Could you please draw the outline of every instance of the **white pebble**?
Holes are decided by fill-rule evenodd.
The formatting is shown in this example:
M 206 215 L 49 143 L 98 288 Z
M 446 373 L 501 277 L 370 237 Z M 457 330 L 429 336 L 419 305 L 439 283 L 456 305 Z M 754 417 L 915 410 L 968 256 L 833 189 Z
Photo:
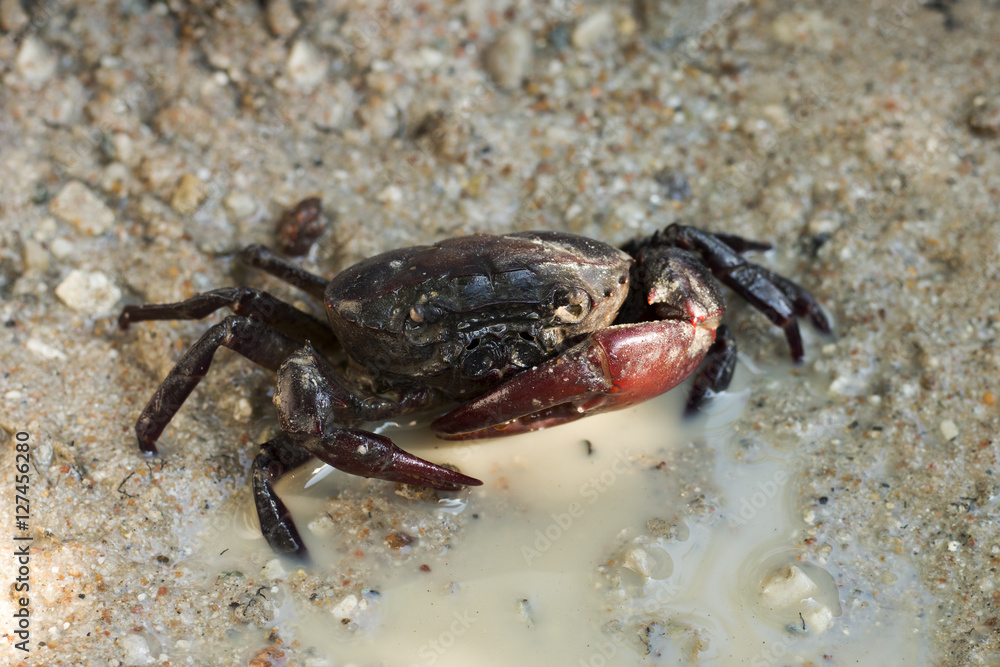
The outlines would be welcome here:
M 511 89 L 519 88 L 532 59 L 533 52 L 532 37 L 529 31 L 519 26 L 506 31 L 489 47 L 484 60 L 485 67 L 500 88 Z
M 290 0 L 271 0 L 267 5 L 267 15 L 268 25 L 273 35 L 287 37 L 297 30 L 301 23 L 294 11 Z
M 358 597 L 352 594 L 347 596 L 339 603 L 331 609 L 331 613 L 338 619 L 349 618 L 350 616 L 358 606 Z
M 832 234 L 839 226 L 836 220 L 824 217 L 818 217 L 808 222 L 808 229 L 810 233 L 815 235 L 824 234 Z
M 240 192 L 234 192 L 224 197 L 223 202 L 224 206 L 234 217 L 239 219 L 248 217 L 256 211 L 256 205 L 254 199 L 248 194 Z
M 396 203 L 402 200 L 403 194 L 402 189 L 395 185 L 389 185 L 376 195 L 375 199 L 383 203 Z
M 111 209 L 82 183 L 78 181 L 69 181 L 50 203 L 49 209 L 51 213 L 74 226 L 82 233 L 95 236 L 104 233 L 115 221 L 115 215 Z
M 827 630 L 832 623 L 833 617 L 832 611 L 826 606 L 821 604 L 810 598 L 803 601 L 803 605 L 807 608 L 801 612 L 802 619 L 809 631 L 815 634 L 821 633 Z
M 614 21 L 611 12 L 603 9 L 583 19 L 574 29 L 571 38 L 571 42 L 575 48 L 585 48 L 597 41 L 613 33 Z
M 656 565 L 656 561 L 648 552 L 643 549 L 636 547 L 628 551 L 623 562 L 623 566 L 645 578 L 650 576 Z
M 817 589 L 815 582 L 800 568 L 794 565 L 788 565 L 777 570 L 767 577 L 762 584 L 761 597 L 773 608 L 783 608 L 799 603 Z
M 40 357 L 49 360 L 65 360 L 69 357 L 60 350 L 35 338 L 29 338 L 25 344 L 28 349 Z
M 251 403 L 244 397 L 238 399 L 235 407 L 233 416 L 235 421 L 242 422 L 246 422 L 252 416 L 253 410 Z
M 308 41 L 301 39 L 295 42 L 290 52 L 286 65 L 289 77 L 302 89 L 311 90 L 323 80 L 327 67 L 327 63 L 318 50 Z
M 17 54 L 15 64 L 18 72 L 30 86 L 39 86 L 47 81 L 55 72 L 58 62 L 57 58 L 43 41 L 33 36 L 26 38 Z
M 430 69 L 437 68 L 444 62 L 445 58 L 444 54 L 440 51 L 427 47 L 423 47 L 416 52 L 417 59 L 415 64 Z
M 23 262 L 25 269 L 44 271 L 49 268 L 49 259 L 48 254 L 41 244 L 35 240 L 26 238 L 22 242 L 23 246 L 22 250 Z
M 50 253 L 57 259 L 64 259 L 72 255 L 75 249 L 74 244 L 65 238 L 60 237 L 53 240 L 50 245 Z
M 941 422 L 939 427 L 942 435 L 946 441 L 950 441 L 957 437 L 959 433 L 958 429 L 954 421 L 947 419 Z
M 69 307 L 78 312 L 94 315 L 102 314 L 112 310 L 121 297 L 121 291 L 104 273 L 73 270 L 55 289 L 56 295 Z
M 286 572 L 279 559 L 275 558 L 276 559 L 269 560 L 261 570 L 261 575 L 265 578 L 274 580 L 285 576 Z
M 130 632 L 120 641 L 124 646 L 124 656 L 126 664 L 131 665 L 147 665 L 153 663 L 153 657 L 150 653 L 149 645 L 142 635 L 134 632 Z

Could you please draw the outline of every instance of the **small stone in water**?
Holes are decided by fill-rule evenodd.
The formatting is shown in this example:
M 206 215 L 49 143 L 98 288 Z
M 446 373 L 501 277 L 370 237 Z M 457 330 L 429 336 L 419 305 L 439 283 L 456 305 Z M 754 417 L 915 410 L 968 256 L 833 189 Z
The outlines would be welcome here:
M 387 546 L 392 549 L 397 550 L 407 546 L 414 541 L 414 537 L 402 532 L 394 532 L 386 535 L 385 540 Z
M 789 565 L 778 570 L 765 579 L 762 585 L 761 595 L 771 607 L 785 607 L 797 604 L 818 588 L 815 583 L 800 567 L 793 565 Z

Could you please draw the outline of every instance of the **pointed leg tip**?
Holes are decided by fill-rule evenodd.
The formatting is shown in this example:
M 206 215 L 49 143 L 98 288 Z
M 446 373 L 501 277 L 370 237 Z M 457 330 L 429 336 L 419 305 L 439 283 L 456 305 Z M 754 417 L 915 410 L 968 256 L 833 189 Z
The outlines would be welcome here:
M 827 335 L 832 334 L 832 324 L 828 317 L 823 313 L 821 312 L 814 315 L 810 318 L 814 326 L 822 333 Z
M 304 545 L 300 545 L 298 549 L 290 551 L 280 552 L 279 553 L 290 561 L 301 567 L 309 567 L 313 565 L 313 561 L 308 550 Z
M 143 441 L 145 440 L 141 439 L 137 439 L 138 447 L 141 453 L 145 455 L 150 457 L 158 455 L 158 450 L 154 442 Z
M 439 471 L 427 473 L 412 481 L 413 484 L 427 486 L 444 491 L 459 491 L 466 487 L 482 486 L 483 482 L 476 478 L 465 475 L 449 468 L 441 467 Z
M 483 486 L 483 481 L 476 478 L 471 477 L 463 475 L 463 479 L 462 486 L 473 487 Z
M 692 420 L 696 418 L 701 415 L 701 410 L 699 405 L 689 405 L 691 404 L 685 406 L 682 416 L 683 419 L 688 421 Z

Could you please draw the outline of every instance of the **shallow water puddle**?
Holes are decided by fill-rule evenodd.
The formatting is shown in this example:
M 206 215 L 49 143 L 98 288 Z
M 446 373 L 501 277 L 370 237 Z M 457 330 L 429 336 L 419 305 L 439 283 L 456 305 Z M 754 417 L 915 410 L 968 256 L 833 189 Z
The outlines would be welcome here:
M 388 432 L 400 446 L 431 460 L 456 464 L 466 473 L 484 479 L 485 486 L 435 503 L 402 499 L 388 485 L 375 491 L 392 516 L 384 526 L 369 510 L 328 501 L 345 489 L 355 489 L 361 499 L 372 495 L 372 487 L 336 472 L 304 489 L 314 474 L 310 465 L 282 481 L 279 490 L 291 508 L 320 568 L 335 569 L 348 561 L 370 590 L 323 606 L 286 601 L 275 621 L 286 641 L 294 639 L 330 658 L 327 664 L 394 665 L 547 664 L 568 665 L 726 665 L 873 664 L 874 660 L 918 665 L 926 661 L 920 595 L 905 561 L 892 561 L 897 584 L 880 589 L 879 598 L 844 606 L 853 577 L 833 562 L 816 564 L 795 547 L 807 526 L 793 506 L 795 460 L 764 447 L 751 461 L 740 451 L 733 426 L 747 395 L 736 391 L 715 402 L 708 417 L 693 428 L 680 425 L 682 390 L 634 408 L 533 434 L 466 445 L 443 444 L 423 429 Z M 449 536 L 444 551 L 419 551 L 406 545 L 391 557 L 384 548 L 356 550 L 350 540 L 375 526 L 417 537 L 428 530 Z M 262 539 L 250 540 L 244 530 L 235 551 L 264 549 Z

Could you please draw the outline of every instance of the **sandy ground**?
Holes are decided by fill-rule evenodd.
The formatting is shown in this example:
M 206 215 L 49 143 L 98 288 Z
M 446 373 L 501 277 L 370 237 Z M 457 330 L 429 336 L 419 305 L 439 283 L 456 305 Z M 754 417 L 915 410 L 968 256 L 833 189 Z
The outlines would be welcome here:
M 799 504 L 815 528 L 800 548 L 821 558 L 879 553 L 867 567 L 873 581 L 897 558 L 912 562 L 929 596 L 934 665 L 1000 665 L 997 401 L 1000 256 L 1000 13 L 995 2 L 883 3 L 583 3 L 352 3 L 47 2 L 0 1 L 0 416 L 4 494 L 0 524 L 13 535 L 31 536 L 31 664 L 172 664 L 225 664 L 255 656 L 263 663 L 328 664 L 271 635 L 266 605 L 258 619 L 238 614 L 267 576 L 205 581 L 190 563 L 220 524 L 230 520 L 269 406 L 267 374 L 226 352 L 167 432 L 173 444 L 166 459 L 143 460 L 136 452 L 131 428 L 139 410 L 179 353 L 206 327 L 199 323 L 144 325 L 119 333 L 114 320 L 124 303 L 180 300 L 205 289 L 250 281 L 294 300 L 295 292 L 237 267 L 231 252 L 251 242 L 274 243 L 274 222 L 282 210 L 307 196 L 321 197 L 332 222 L 303 266 L 326 275 L 378 251 L 462 233 L 546 228 L 574 231 L 618 243 L 678 220 L 777 243 L 772 260 L 821 298 L 836 320 L 836 339 L 811 348 L 805 368 L 824 379 L 822 400 L 804 396 L 796 382 L 757 391 L 748 419 L 779 441 L 805 441 Z M 30 434 L 30 527 L 15 531 L 15 438 Z M 748 313 L 737 331 L 749 355 L 787 355 L 780 333 Z M 15 645 L 14 593 L 0 602 L 5 661 L 29 660 Z M 303 573 L 292 588 L 304 601 L 333 590 L 338 573 Z M 845 424 L 832 437 L 808 438 L 812 424 Z M 18 573 L 8 560 L 0 570 L 13 586 Z

